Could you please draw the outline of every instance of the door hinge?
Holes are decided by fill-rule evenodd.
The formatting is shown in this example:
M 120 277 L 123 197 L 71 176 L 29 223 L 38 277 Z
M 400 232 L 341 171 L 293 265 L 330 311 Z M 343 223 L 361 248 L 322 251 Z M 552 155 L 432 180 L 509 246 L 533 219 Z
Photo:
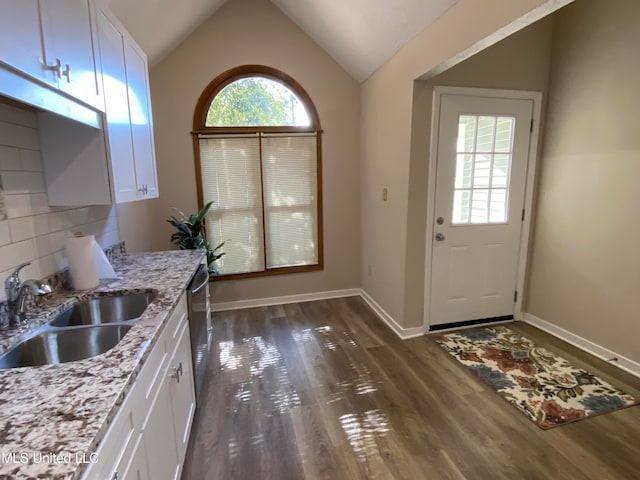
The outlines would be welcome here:
M 518 298 L 518 291 L 516 291 L 518 290 L 514 291 L 514 303 L 516 303 Z
M 530 133 L 533 132 L 534 125 L 534 121 L 535 120 L 531 119 L 530 126 Z
M 525 209 L 522 209 L 521 221 L 524 221 L 525 217 Z

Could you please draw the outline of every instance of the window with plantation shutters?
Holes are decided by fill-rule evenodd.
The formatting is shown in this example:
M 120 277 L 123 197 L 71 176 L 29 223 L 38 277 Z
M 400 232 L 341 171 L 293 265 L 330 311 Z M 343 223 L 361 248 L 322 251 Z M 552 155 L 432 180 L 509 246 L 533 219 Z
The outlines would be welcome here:
M 297 83 L 283 73 L 266 67 L 248 66 L 232 70 L 215 79 L 203 93 L 198 104 L 194 121 L 194 145 L 199 183 L 198 188 L 201 205 L 214 201 L 206 221 L 207 237 L 212 246 L 224 241 L 225 256 L 216 262 L 222 278 L 308 271 L 322 268 L 322 244 L 320 130 L 317 114 L 309 97 Z

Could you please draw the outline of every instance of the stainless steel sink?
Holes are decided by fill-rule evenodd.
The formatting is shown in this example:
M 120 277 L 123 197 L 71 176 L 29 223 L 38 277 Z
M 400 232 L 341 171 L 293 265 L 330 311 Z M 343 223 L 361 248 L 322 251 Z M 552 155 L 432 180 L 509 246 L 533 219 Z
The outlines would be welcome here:
M 79 360 L 95 356 L 108 351 L 118 343 L 131 327 L 131 325 L 104 325 L 90 327 L 53 330 L 45 331 L 22 342 L 0 357 L 0 369 L 61 363 Z
M 89 298 L 74 305 L 60 314 L 47 324 L 37 330 L 29 337 L 10 350 L 0 356 L 0 369 L 4 369 L 69 362 L 89 358 L 106 352 L 116 346 L 157 295 L 152 292 L 143 292 L 139 293 L 126 293 L 109 296 L 98 296 Z
M 101 296 L 93 297 L 78 303 L 62 313 L 49 324 L 53 327 L 62 327 L 84 325 L 96 325 L 135 320 L 140 317 L 147 307 L 155 298 L 155 294 L 151 292 L 140 292 L 142 293 L 126 294 L 114 296 Z

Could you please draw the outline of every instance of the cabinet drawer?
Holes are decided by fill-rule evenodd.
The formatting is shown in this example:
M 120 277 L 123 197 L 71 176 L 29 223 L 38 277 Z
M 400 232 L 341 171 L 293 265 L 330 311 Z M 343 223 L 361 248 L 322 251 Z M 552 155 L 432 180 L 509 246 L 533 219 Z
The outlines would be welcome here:
M 142 402 L 146 404 L 153 395 L 154 387 L 161 372 L 166 369 L 166 364 L 168 360 L 168 354 L 166 346 L 166 335 L 163 334 L 158 341 L 147 359 L 136 381 L 136 389 L 140 396 Z
M 187 304 L 186 295 L 183 294 L 177 306 L 167 327 L 171 335 L 171 341 L 174 345 L 181 331 L 182 326 L 187 320 Z

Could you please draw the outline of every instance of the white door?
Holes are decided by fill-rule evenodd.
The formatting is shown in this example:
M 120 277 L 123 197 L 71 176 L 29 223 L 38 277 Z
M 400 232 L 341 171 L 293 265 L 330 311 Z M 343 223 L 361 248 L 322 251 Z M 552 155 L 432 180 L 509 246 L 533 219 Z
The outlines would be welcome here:
M 533 106 L 533 100 L 442 94 L 440 102 L 437 159 L 431 278 L 430 327 L 490 319 L 494 320 L 510 318 L 514 312 L 520 242 Z

